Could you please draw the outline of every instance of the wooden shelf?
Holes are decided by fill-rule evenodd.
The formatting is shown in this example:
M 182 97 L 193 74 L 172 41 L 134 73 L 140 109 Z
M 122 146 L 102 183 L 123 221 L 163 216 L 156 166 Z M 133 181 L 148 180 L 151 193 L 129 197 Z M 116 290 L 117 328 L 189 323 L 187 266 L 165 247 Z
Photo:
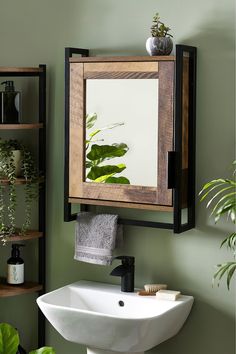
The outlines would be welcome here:
M 23 177 L 19 177 L 18 179 L 17 177 L 14 183 L 16 185 L 23 185 L 27 183 L 25 178 Z M 10 183 L 9 179 L 5 178 L 1 178 L 0 176 L 0 185 L 9 185 Z M 45 179 L 43 178 L 45 177 L 40 177 L 39 179 L 39 183 L 43 183 Z
M 14 184 L 19 185 L 27 184 L 26 183 L 26 179 L 24 178 L 17 178 Z M 10 183 L 10 181 L 8 179 L 4 178 L 0 178 L 0 185 L 9 185 Z
M 17 73 L 38 73 L 43 72 L 43 70 L 42 68 L 32 67 L 0 67 L 0 73 Z
M 35 123 L 31 124 L 31 123 L 29 124 L 0 124 L 0 130 L 25 130 L 42 129 L 43 127 L 43 123 Z
M 24 284 L 20 285 L 8 285 L 6 282 L 6 278 L 0 278 L 0 298 L 3 297 L 8 297 L 25 294 L 37 292 L 41 290 L 42 290 L 42 285 L 35 282 L 26 281 Z
M 42 237 L 43 237 L 43 232 L 38 231 L 34 230 L 29 230 L 23 235 L 15 234 L 11 236 L 7 237 L 7 242 L 13 242 L 27 240 L 36 239 Z

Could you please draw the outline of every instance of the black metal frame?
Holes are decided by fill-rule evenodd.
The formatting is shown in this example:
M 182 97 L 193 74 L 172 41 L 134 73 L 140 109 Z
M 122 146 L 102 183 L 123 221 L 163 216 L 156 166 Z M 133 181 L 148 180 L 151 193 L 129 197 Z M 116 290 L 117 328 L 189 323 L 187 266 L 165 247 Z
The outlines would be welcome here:
M 195 166 L 196 122 L 196 48 L 190 46 L 176 45 L 176 76 L 175 97 L 174 138 L 174 151 L 169 152 L 168 161 L 168 188 L 173 188 L 173 205 L 174 209 L 173 216 L 173 223 L 166 223 L 151 221 L 119 218 L 118 221 L 120 224 L 127 225 L 140 226 L 165 229 L 171 229 L 176 233 L 180 233 L 195 227 Z M 189 121 L 189 135 L 188 188 L 188 196 L 187 207 L 188 221 L 183 225 L 181 215 L 182 207 L 181 209 L 182 202 L 181 198 L 182 192 L 181 173 L 182 175 L 182 162 L 180 158 L 182 149 L 182 87 L 183 83 L 182 79 L 183 57 L 183 52 L 188 52 L 190 59 L 190 69 L 189 80 L 190 84 Z M 69 60 L 75 53 L 85 57 L 89 56 L 89 49 L 67 48 L 65 50 L 65 141 L 64 174 L 64 221 L 69 222 L 76 219 L 77 214 L 72 214 L 71 209 L 71 204 L 69 201 L 69 84 Z M 81 210 L 87 210 L 88 205 L 81 203 Z
M 197 49 L 194 47 L 183 45 L 176 45 L 176 80 L 175 95 L 176 99 L 175 108 L 174 146 L 174 150 L 176 155 L 175 168 L 175 187 L 173 191 L 174 213 L 174 233 L 180 233 L 195 227 L 195 185 L 196 143 L 196 55 Z M 188 133 L 189 139 L 188 138 L 189 144 L 188 148 L 189 152 L 188 157 L 188 184 L 187 217 L 188 221 L 184 225 L 182 222 L 182 160 L 181 156 L 182 154 L 182 110 L 183 78 L 182 74 L 183 70 L 183 59 L 184 53 L 188 53 L 189 57 L 189 110 L 188 114 L 189 120 L 189 129 Z
M 0 77 L 38 77 L 39 97 L 38 96 L 39 108 L 39 113 L 38 122 L 43 124 L 43 128 L 39 129 L 38 136 L 38 157 L 39 169 L 45 178 L 46 170 L 46 65 L 42 64 L 39 67 L 40 71 L 19 71 L 12 69 L 12 71 L 6 72 L 0 72 Z M 39 237 L 38 254 L 39 259 L 38 268 L 38 282 L 42 285 L 42 289 L 39 293 L 39 296 L 45 292 L 46 267 L 45 260 L 45 236 L 46 214 L 46 181 L 44 177 L 44 181 L 41 185 L 39 190 L 38 211 L 38 227 L 39 231 L 43 233 L 43 237 Z M 39 308 L 38 310 L 38 346 L 41 347 L 45 345 L 45 318 Z
M 40 186 L 39 191 L 38 213 L 39 231 L 43 232 L 43 236 L 39 240 L 38 252 L 39 262 L 39 274 L 38 274 L 40 285 L 41 283 L 43 287 L 39 294 L 40 295 L 45 294 L 46 266 L 46 243 L 45 239 L 46 225 L 46 65 L 38 65 L 42 70 L 39 74 L 39 122 L 43 124 L 43 129 L 39 129 L 39 134 L 38 138 L 39 150 L 38 154 L 39 166 L 39 171 L 43 174 L 44 178 L 44 183 Z M 41 347 L 45 344 L 45 317 L 38 307 L 38 346 Z

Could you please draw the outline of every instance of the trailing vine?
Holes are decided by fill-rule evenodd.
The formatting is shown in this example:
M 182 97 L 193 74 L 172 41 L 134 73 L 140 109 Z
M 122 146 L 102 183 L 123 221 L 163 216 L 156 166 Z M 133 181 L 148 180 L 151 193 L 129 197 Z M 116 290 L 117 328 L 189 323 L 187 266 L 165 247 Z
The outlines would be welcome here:
M 5 244 L 6 240 L 6 237 L 16 233 L 16 221 L 15 223 L 17 201 L 16 188 L 16 169 L 13 156 L 13 150 L 21 150 L 21 173 L 24 178 L 26 183 L 24 188 L 25 194 L 25 218 L 23 224 L 22 224 L 20 233 L 23 234 L 28 230 L 31 223 L 31 216 L 32 202 L 38 195 L 39 174 L 31 153 L 24 144 L 16 140 L 0 140 L 0 175 L 7 179 L 9 184 L 8 188 L 2 185 L 0 187 L 0 238 Z M 3 196 L 8 189 L 8 202 L 7 207 Z M 7 221 L 5 224 L 5 217 Z

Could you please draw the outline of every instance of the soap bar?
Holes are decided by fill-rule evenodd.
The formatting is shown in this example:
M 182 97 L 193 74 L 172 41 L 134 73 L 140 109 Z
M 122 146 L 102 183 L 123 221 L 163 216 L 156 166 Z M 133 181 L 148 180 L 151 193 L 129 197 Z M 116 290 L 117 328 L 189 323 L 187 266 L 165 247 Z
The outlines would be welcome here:
M 181 295 L 180 291 L 166 290 L 160 290 L 156 293 L 156 297 L 157 299 L 168 300 L 173 300 L 173 301 L 177 300 L 180 296 Z

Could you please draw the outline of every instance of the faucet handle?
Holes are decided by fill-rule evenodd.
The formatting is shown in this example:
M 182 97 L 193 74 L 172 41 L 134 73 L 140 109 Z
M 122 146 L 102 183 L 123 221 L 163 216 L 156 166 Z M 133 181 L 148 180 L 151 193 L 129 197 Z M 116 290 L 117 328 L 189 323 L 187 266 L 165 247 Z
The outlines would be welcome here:
M 120 256 L 114 257 L 114 259 L 118 259 L 122 261 L 122 265 L 129 266 L 133 266 L 135 262 L 135 257 L 131 256 L 126 256 L 122 255 Z

